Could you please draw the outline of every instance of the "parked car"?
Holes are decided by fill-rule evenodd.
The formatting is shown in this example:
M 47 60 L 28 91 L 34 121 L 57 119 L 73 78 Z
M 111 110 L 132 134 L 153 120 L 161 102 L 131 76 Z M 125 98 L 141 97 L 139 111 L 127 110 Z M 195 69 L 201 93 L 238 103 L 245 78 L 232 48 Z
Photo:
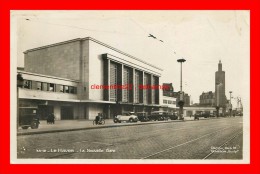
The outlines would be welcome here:
M 201 117 L 207 118 L 210 117 L 210 113 L 208 112 L 201 112 Z
M 194 120 L 199 120 L 200 116 L 201 118 L 201 113 L 195 113 L 194 116 Z
M 211 114 L 208 116 L 212 117 L 216 117 L 217 116 L 213 113 L 209 113 Z
M 123 121 L 133 122 L 137 122 L 138 120 L 138 116 L 135 115 L 134 112 L 128 112 L 124 113 L 120 115 L 115 116 L 114 121 L 114 123 L 121 123 Z
M 19 126 L 21 126 L 23 130 L 24 129 L 29 129 L 27 128 L 31 127 L 31 129 L 36 129 L 38 128 L 40 123 L 39 121 L 39 117 L 37 112 L 38 110 L 38 108 L 34 107 L 20 107 L 19 110 Z
M 148 115 L 149 120 L 160 121 L 164 120 L 168 120 L 169 119 L 168 114 L 167 112 L 163 111 L 155 111 L 150 113 L 152 114 L 149 116 Z
M 149 120 L 148 116 L 146 112 L 137 112 L 136 114 L 138 118 L 139 121 L 144 122 L 149 121 Z
M 178 119 L 178 115 L 177 112 L 169 112 L 168 115 L 169 119 L 173 120 L 177 120 Z

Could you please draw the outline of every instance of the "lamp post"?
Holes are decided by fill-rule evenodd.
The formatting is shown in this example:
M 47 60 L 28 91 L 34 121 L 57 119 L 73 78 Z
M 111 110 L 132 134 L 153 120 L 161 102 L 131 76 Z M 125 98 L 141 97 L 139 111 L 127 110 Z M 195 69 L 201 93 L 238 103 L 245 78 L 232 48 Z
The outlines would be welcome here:
M 232 114 L 232 105 L 231 100 L 232 96 L 231 95 L 232 95 L 232 91 L 229 91 L 230 95 L 229 109 L 230 115 L 231 118 Z
M 184 101 L 184 97 L 182 89 L 182 62 L 183 64 L 186 60 L 182 58 L 183 59 L 178 59 L 177 62 L 179 62 L 181 64 L 180 75 L 180 99 L 178 103 L 180 108 L 180 110 L 179 119 L 182 120 L 183 118 L 183 111 Z
M 19 127 L 19 88 L 22 88 L 23 86 L 24 80 L 21 74 L 19 74 L 21 73 L 17 74 L 17 130 Z

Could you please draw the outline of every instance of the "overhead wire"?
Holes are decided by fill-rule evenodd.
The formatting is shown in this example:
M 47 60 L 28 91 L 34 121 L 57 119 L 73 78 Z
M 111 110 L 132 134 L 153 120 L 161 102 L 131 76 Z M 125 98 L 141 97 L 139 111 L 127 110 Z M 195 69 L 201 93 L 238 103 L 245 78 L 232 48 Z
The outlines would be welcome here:
M 149 37 L 156 40 L 157 41 L 162 44 L 163 44 L 166 49 L 167 49 L 176 56 L 180 56 L 179 54 L 177 55 L 177 51 L 174 49 L 169 45 L 162 39 L 157 37 L 146 29 L 141 25 L 131 18 L 129 19 L 142 30 L 144 34 L 129 33 L 116 31 L 102 30 L 92 29 L 84 27 L 80 27 L 71 25 L 63 24 L 54 23 L 43 21 L 32 20 L 32 19 L 27 18 L 24 20 L 37 23 L 45 23 L 45 24 L 58 26 L 71 28 L 73 29 L 77 29 L 84 30 L 92 32 L 99 32 L 115 34 L 132 35 L 146 37 L 146 38 Z

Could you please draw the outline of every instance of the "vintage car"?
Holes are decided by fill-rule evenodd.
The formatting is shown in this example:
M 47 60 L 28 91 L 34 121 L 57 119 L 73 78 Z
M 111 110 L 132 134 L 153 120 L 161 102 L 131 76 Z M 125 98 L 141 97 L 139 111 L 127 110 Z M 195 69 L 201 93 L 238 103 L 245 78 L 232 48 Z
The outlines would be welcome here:
M 150 121 L 151 120 L 157 121 L 168 120 L 169 119 L 168 114 L 167 112 L 163 111 L 155 111 L 150 113 L 152 114 L 148 117 Z
M 208 116 L 212 117 L 216 117 L 215 113 L 210 113 L 210 115 Z
M 136 122 L 138 121 L 138 116 L 136 116 L 134 112 L 126 112 L 120 115 L 115 116 L 114 121 L 114 123 L 121 123 L 122 121 L 131 122 L 129 123 Z
M 148 116 L 146 112 L 137 112 L 136 114 L 138 118 L 138 120 L 142 122 L 146 122 L 150 120 L 149 119 Z
M 194 116 L 194 120 L 199 120 L 199 117 L 203 116 L 200 114 L 202 113 L 195 113 Z
M 169 119 L 173 120 L 177 120 L 178 119 L 178 115 L 177 112 L 169 112 L 168 115 Z
M 31 127 L 31 129 L 36 129 L 38 128 L 40 123 L 39 121 L 39 117 L 37 113 L 38 109 L 39 108 L 33 107 L 20 107 L 19 110 L 19 126 L 21 126 L 23 130 L 24 129 L 29 129 L 27 128 Z
M 204 111 L 200 113 L 201 116 L 199 117 L 203 117 L 206 118 L 210 117 L 210 112 L 204 112 Z

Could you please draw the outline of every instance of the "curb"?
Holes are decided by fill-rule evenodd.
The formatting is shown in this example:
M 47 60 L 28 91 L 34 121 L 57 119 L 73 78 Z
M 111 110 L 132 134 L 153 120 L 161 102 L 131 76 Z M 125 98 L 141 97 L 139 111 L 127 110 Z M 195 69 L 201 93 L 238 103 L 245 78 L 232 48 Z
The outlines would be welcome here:
M 180 122 L 193 121 L 197 121 L 192 119 L 193 120 L 183 120 L 185 121 L 179 120 L 162 121 L 150 122 L 143 122 L 136 124 L 137 123 L 123 124 L 119 124 L 109 125 L 101 126 L 89 127 L 77 128 L 65 129 L 49 130 L 34 132 L 19 132 L 18 131 L 17 136 L 26 135 L 40 134 L 51 133 L 63 132 L 76 131 L 85 130 L 98 129 L 118 127 L 129 126 L 147 125 L 148 124 L 160 124 L 165 123 Z M 210 120 L 208 119 L 200 119 L 203 120 Z

